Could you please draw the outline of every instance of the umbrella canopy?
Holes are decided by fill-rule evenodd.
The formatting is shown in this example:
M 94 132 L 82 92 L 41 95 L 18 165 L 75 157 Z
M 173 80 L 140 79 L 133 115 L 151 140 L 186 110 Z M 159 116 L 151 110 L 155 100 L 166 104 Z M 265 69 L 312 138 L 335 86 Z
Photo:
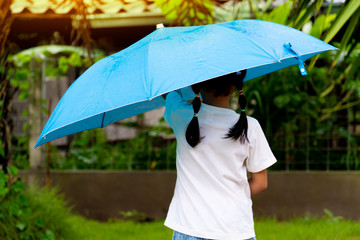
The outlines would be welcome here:
M 117 53 L 107 57 L 94 64 L 71 85 L 58 104 L 44 128 L 35 147 L 55 139 L 78 132 L 94 128 L 100 128 L 122 119 L 164 106 L 164 101 L 160 96 L 165 93 L 186 87 L 199 82 L 241 70 L 247 69 L 247 74 L 244 81 L 293 65 L 299 64 L 301 74 L 306 74 L 303 61 L 322 52 L 337 49 L 332 46 L 307 34 L 289 27 L 265 21 L 255 20 L 238 20 L 230 22 L 202 26 L 182 27 L 162 27 L 125 49 Z

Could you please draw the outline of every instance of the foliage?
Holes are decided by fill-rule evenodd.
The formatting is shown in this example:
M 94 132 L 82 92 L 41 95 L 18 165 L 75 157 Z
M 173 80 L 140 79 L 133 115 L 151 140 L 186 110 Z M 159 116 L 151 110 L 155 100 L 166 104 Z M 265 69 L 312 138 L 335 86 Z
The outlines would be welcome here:
M 302 164 L 306 169 L 310 169 L 310 162 L 314 163 L 311 169 L 359 169 L 360 159 L 358 146 L 359 142 L 354 135 L 354 131 L 350 132 L 350 124 L 358 121 L 359 115 L 349 113 L 354 112 L 360 104 L 358 93 L 360 89 L 358 84 L 360 77 L 358 70 L 360 53 L 360 46 L 356 40 L 356 30 L 359 26 L 358 20 L 360 15 L 360 2 L 351 0 L 341 6 L 336 13 L 332 13 L 332 3 L 324 10 L 322 0 L 315 1 L 289 1 L 272 10 L 264 9 L 258 9 L 253 6 L 252 10 L 257 18 L 280 23 L 300 29 L 308 29 L 309 33 L 328 42 L 334 39 L 341 42 L 332 44 L 339 46 L 343 50 L 336 53 L 323 53 L 312 59 L 308 67 L 310 74 L 304 78 L 294 75 L 289 75 L 289 71 L 296 71 L 296 69 L 286 69 L 261 78 L 261 83 L 260 87 L 254 82 L 249 82 L 249 97 L 256 97 L 253 101 L 258 105 L 253 109 L 256 117 L 266 119 L 266 129 L 267 135 L 271 140 L 280 159 L 286 159 L 284 169 L 298 169 L 299 160 L 306 160 Z M 340 31 L 345 31 L 344 35 L 336 34 Z M 297 79 L 297 81 L 289 81 L 289 79 Z M 285 155 L 278 152 L 282 150 Z M 300 14 L 290 14 L 296 12 Z M 272 89 L 271 93 L 268 89 Z
M 45 74 L 47 78 L 63 76 L 67 73 L 70 66 L 80 69 L 88 67 L 92 64 L 88 57 L 85 49 L 77 47 L 58 45 L 48 45 L 28 49 L 9 57 L 9 62 L 14 62 L 14 73 L 11 79 L 11 86 L 19 90 L 18 99 L 20 101 L 24 101 L 32 97 L 29 90 L 31 86 L 33 77 L 37 74 L 42 74 L 38 71 L 31 71 L 30 65 L 32 61 L 41 62 L 45 68 Z M 18 167 L 25 169 L 29 167 L 28 159 L 29 155 L 28 150 L 29 147 L 28 142 L 29 142 L 28 133 L 29 122 L 27 121 L 23 126 L 24 136 L 11 137 L 13 163 Z M 95 50 L 91 52 L 91 56 L 97 61 L 103 58 L 104 54 L 99 50 Z M 41 99 L 43 107 L 42 109 L 43 113 L 47 115 L 49 110 L 46 106 L 46 99 Z M 21 115 L 23 117 L 28 117 L 29 112 L 27 107 Z
M 344 218 L 341 216 L 334 216 L 334 214 L 328 209 L 324 209 L 325 216 L 323 217 L 326 219 L 331 223 L 337 223 L 341 222 Z
M 155 0 L 155 2 L 161 9 L 163 14 L 169 19 L 173 20 L 172 25 L 183 25 L 187 26 L 194 25 L 200 25 L 212 23 L 214 22 L 213 13 L 214 12 L 213 5 L 217 1 L 209 0 L 200 1 L 194 0 L 185 1 L 175 0 Z
M 66 157 L 53 157 L 50 167 L 57 169 L 120 169 L 135 170 L 146 169 L 150 170 L 159 169 L 174 169 L 175 165 L 175 151 L 176 143 L 172 140 L 166 140 L 160 135 L 167 134 L 171 134 L 170 130 L 159 125 L 155 125 L 149 129 L 146 128 L 140 131 L 134 139 L 127 140 L 112 144 L 107 141 L 106 136 L 103 129 L 93 129 L 76 134 L 70 145 L 68 153 Z M 53 153 L 56 153 L 56 149 L 53 149 Z
M 29 88 L 31 83 L 27 80 L 30 75 L 36 73 L 31 73 L 29 69 L 21 67 L 17 67 L 14 62 L 11 56 L 8 56 L 8 54 L 1 55 L 0 61 L 1 65 L 0 70 L 0 79 L 1 83 L 0 94 L 0 143 L 1 147 L 0 156 L 0 163 L 2 166 L 4 171 L 6 171 L 6 167 L 8 163 L 12 160 L 12 153 L 13 149 L 11 144 L 13 127 L 13 120 L 11 116 L 11 112 L 13 111 L 13 102 L 16 96 L 21 102 L 29 97 Z M 21 93 L 17 95 L 20 90 Z
M 359 121 L 360 117 L 357 110 L 360 105 L 360 75 L 358 70 L 360 63 L 360 46 L 358 42 L 359 35 L 360 1 L 356 0 L 350 0 L 341 5 L 335 6 L 332 1 L 326 5 L 323 0 L 305 0 L 301 1 L 293 0 L 285 1 L 282 5 L 274 7 L 271 0 L 261 5 L 259 1 L 248 1 L 242 2 L 233 0 L 233 20 L 243 16 L 243 11 L 250 9 L 253 18 L 280 23 L 301 30 L 305 31 L 314 36 L 339 47 L 341 51 L 323 53 L 311 59 L 307 68 L 310 75 L 301 78 L 296 67 L 284 69 L 259 78 L 246 83 L 249 102 L 249 113 L 260 120 L 277 158 L 285 161 L 275 166 L 280 169 L 360 169 L 360 159 L 359 138 L 355 136 L 355 124 Z M 241 4 L 243 10 L 238 11 Z M 166 6 L 171 9 L 171 3 Z
M 325 53 L 312 59 L 308 65 L 309 77 L 299 78 L 296 67 L 287 69 L 253 80 L 246 84 L 248 86 L 249 112 L 261 121 L 277 157 L 286 161 L 282 164 L 278 164 L 279 169 L 311 169 L 338 169 L 360 169 L 359 140 L 353 133 L 351 123 L 359 121 L 360 89 L 359 81 L 360 49 L 358 37 L 360 10 L 360 1 L 350 0 L 336 9 L 332 2 L 325 6 L 323 0 L 305 0 L 301 1 L 291 0 L 275 8 L 270 4 L 274 1 L 268 0 L 265 5 L 259 5 L 257 1 L 240 2 L 249 5 L 252 17 L 288 25 L 307 32 L 314 36 L 338 46 L 341 50 L 336 53 Z M 95 130 L 76 135 L 65 161 L 59 154 L 56 160 L 52 162 L 52 168 L 71 168 L 82 169 L 86 168 L 107 169 L 169 169 L 174 167 L 175 143 L 164 139 L 152 130 L 144 129 L 134 140 L 110 144 L 106 142 L 102 130 Z M 214 1 L 197 1 L 157 0 L 156 2 L 168 18 L 175 20 L 175 25 L 190 25 L 216 22 L 215 11 L 217 6 Z M 77 52 L 70 55 L 63 56 L 54 62 L 48 62 L 47 74 L 56 76 L 65 74 L 70 64 L 77 67 L 87 63 Z M 14 155 L 17 166 L 25 166 L 21 147 Z M 29 86 L 29 82 L 20 82 L 15 86 L 23 88 L 20 99 L 26 99 L 29 95 L 25 89 Z M 26 69 L 22 70 L 18 69 L 16 73 L 20 76 L 27 76 Z M 21 139 L 13 139 L 12 142 L 24 143 L 24 147 L 26 141 Z M 0 156 L 6 155 L 5 151 L 1 149 Z M 233 0 L 234 6 L 240 1 Z M 58 153 L 53 146 L 54 153 Z
M 0 170 L 0 239 L 39 239 L 43 240 L 62 239 L 69 239 L 73 234 L 73 230 L 68 221 L 70 214 L 70 209 L 66 207 L 66 203 L 62 196 L 58 195 L 57 190 L 53 189 L 49 191 L 45 189 L 33 188 L 26 191 L 24 185 L 18 177 L 18 170 L 13 166 L 9 166 L 9 175 Z
M 29 150 L 28 152 L 29 144 L 29 138 L 23 135 L 24 136 L 14 137 L 12 139 L 12 144 L 14 147 L 12 156 L 13 160 L 13 165 L 18 168 L 21 169 L 29 169 Z
M 141 212 L 138 212 L 137 210 L 134 210 L 130 211 L 120 211 L 119 213 L 124 220 L 127 221 L 141 222 L 145 222 L 147 219 L 146 214 Z
M 360 160 L 359 155 L 359 139 L 355 137 L 348 126 L 349 122 L 356 122 L 359 116 L 350 115 L 348 120 L 345 119 L 345 126 L 338 124 L 334 124 L 338 118 L 337 114 L 329 114 L 327 120 L 322 120 L 326 109 L 338 103 L 340 94 L 331 94 L 325 99 L 320 95 L 319 90 L 326 86 L 328 81 L 328 77 L 326 65 L 328 61 L 325 57 L 322 61 L 324 66 L 315 67 L 308 77 L 298 77 L 296 67 L 285 69 L 246 83 L 246 90 L 248 99 L 250 99 L 248 106 L 248 111 L 251 115 L 259 120 L 262 125 L 274 152 L 279 160 L 285 160 L 285 162 L 280 161 L 277 165 L 277 169 L 330 169 L 334 170 L 341 169 L 359 169 Z M 308 84 L 308 78 L 314 79 L 314 85 Z M 349 157 L 348 161 L 343 159 Z

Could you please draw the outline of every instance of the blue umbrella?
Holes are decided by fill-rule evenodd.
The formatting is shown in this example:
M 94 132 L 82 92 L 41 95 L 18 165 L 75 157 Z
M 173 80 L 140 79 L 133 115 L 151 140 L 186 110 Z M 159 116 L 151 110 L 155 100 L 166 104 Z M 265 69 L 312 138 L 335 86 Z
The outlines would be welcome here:
M 302 75 L 306 74 L 303 62 L 307 59 L 322 52 L 337 49 L 332 46 L 307 34 L 289 27 L 265 21 L 255 20 L 238 20 L 230 22 L 201 26 L 181 27 L 161 27 L 150 34 L 122 51 L 107 57 L 94 64 L 71 85 L 58 104 L 44 128 L 35 146 L 36 147 L 55 139 L 78 132 L 94 128 L 101 128 L 119 120 L 163 106 L 165 101 L 159 96 L 165 93 L 216 77 L 241 70 L 247 69 L 246 81 L 289 66 L 298 64 Z

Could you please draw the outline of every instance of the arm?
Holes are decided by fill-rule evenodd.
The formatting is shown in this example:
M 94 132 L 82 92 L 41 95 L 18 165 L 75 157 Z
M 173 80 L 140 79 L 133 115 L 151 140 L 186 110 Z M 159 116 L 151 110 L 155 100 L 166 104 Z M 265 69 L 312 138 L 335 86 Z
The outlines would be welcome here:
M 268 186 L 267 177 L 267 171 L 266 169 L 259 172 L 254 173 L 250 173 L 251 176 L 249 180 L 249 184 L 251 193 L 251 195 L 254 195 L 264 191 L 267 187 Z

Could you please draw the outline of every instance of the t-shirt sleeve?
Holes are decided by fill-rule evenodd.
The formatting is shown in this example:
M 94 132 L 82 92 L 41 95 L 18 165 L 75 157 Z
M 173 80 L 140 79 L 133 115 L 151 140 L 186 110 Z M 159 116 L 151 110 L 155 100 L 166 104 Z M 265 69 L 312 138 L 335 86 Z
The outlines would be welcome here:
M 166 99 L 164 116 L 165 120 L 169 123 L 172 128 L 172 113 L 178 109 L 182 107 L 180 106 L 186 103 L 185 102 L 187 101 L 183 100 L 182 94 L 180 90 L 176 90 L 167 94 Z
M 249 172 L 259 172 L 266 169 L 272 165 L 277 161 L 274 155 L 271 150 L 267 140 L 260 125 L 257 120 L 254 119 L 253 124 L 253 129 L 249 138 L 249 156 L 246 162 L 246 166 Z

